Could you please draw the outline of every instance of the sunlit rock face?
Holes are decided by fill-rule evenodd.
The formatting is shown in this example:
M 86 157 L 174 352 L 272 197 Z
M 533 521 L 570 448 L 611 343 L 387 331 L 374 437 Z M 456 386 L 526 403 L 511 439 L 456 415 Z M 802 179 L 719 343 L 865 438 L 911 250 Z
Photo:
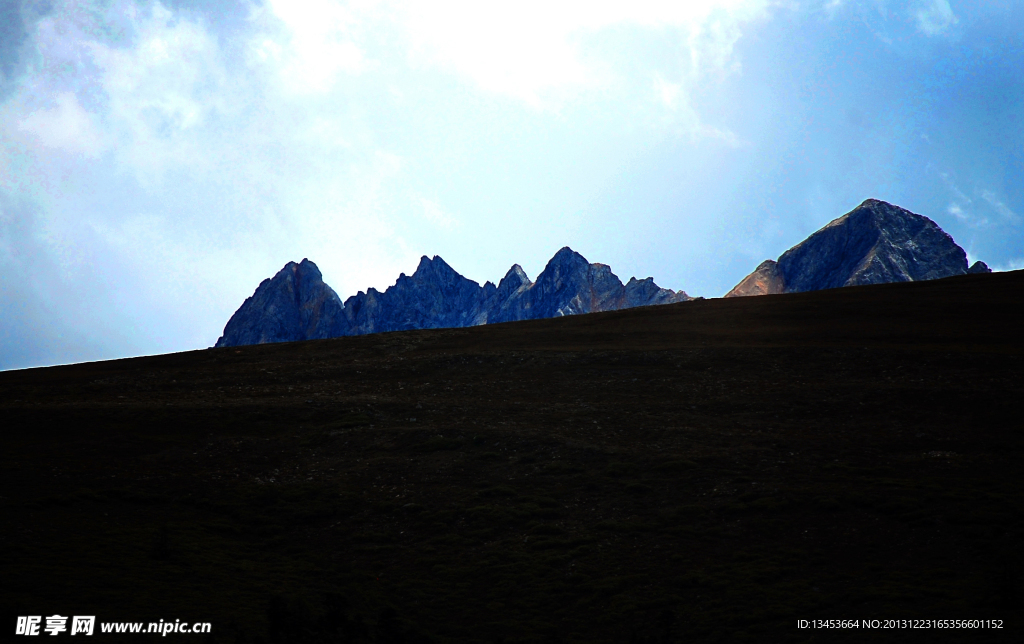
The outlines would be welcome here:
M 783 254 L 773 266 L 766 262 L 734 288 L 726 297 L 810 291 L 858 285 L 938 279 L 968 273 L 966 253 L 932 220 L 881 200 L 869 199 L 850 212 L 835 220 Z
M 784 281 L 777 262 L 773 260 L 765 260 L 749 275 L 728 293 L 724 297 L 738 297 L 763 295 L 784 293 Z
M 690 299 L 685 292 L 659 288 L 650 277 L 623 284 L 607 265 L 589 262 L 566 246 L 557 253 L 533 283 L 517 263 L 496 286 L 490 281 L 481 286 L 457 273 L 439 257 L 423 258 L 412 276 L 401 275 L 395 284 L 382 293 L 372 288 L 342 301 L 322 280 L 319 271 L 312 262 L 290 263 L 272 279 L 266 280 L 232 317 L 216 346 L 231 346 L 312 339 L 403 330 L 475 326 L 481 324 L 563 316 L 685 301 Z
M 322 281 L 322 276 L 316 264 L 304 258 L 301 263 L 288 262 L 274 277 L 263 281 L 252 296 L 246 300 L 225 326 L 224 334 L 214 346 L 221 347 L 324 338 L 347 334 L 348 327 L 342 303 L 336 293 Z

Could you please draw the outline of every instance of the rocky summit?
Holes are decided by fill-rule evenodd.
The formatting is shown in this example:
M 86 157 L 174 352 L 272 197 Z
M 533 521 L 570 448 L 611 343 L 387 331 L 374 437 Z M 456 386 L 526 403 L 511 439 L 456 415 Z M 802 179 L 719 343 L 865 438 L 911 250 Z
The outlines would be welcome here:
M 520 286 L 504 301 L 494 303 L 498 306 L 489 315 L 487 322 L 499 322 L 546 318 L 684 301 L 690 299 L 685 292 L 659 288 L 650 277 L 642 281 L 633 278 L 624 286 L 605 264 L 591 263 L 568 247 L 563 247 L 550 261 L 534 283 L 530 283 L 517 264 L 512 270 L 518 270 L 517 279 Z
M 766 260 L 724 297 L 733 297 L 811 291 L 858 285 L 929 280 L 991 270 L 981 261 L 968 268 L 966 252 L 931 219 L 879 200 L 869 199 L 850 212 L 834 220 L 780 256 L 778 261 Z
M 223 336 L 216 343 L 216 347 L 258 344 L 333 337 L 341 330 L 348 328 L 341 301 L 335 292 L 323 282 L 321 273 L 315 264 L 304 258 L 301 263 L 289 262 L 273 278 L 264 280 L 251 297 L 247 298 L 226 325 Z
M 658 287 L 650 277 L 643 280 L 631 279 L 625 286 L 606 264 L 591 263 L 567 246 L 556 253 L 534 283 L 518 264 L 513 265 L 497 286 L 490 282 L 481 285 L 460 275 L 439 257 L 423 257 L 412 276 L 401 275 L 394 285 L 382 292 L 371 288 L 343 301 L 325 284 L 315 264 L 306 258 L 299 264 L 290 261 L 276 276 L 263 282 L 230 319 L 216 347 L 303 340 L 405 330 L 477 326 L 490 323 L 555 317 L 685 301 L 690 299 L 686 293 Z

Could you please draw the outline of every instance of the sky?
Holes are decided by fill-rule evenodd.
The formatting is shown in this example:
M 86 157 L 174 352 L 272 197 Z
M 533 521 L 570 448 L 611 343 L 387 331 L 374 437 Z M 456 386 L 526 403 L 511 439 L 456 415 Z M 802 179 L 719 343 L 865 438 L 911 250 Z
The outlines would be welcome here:
M 592 262 L 607 263 L 623 282 L 633 275 L 694 296 L 720 297 L 765 259 L 778 255 L 868 198 L 883 199 L 933 219 L 976 259 L 998 270 L 1024 269 L 1024 3 L 872 0 L 534 1 L 200 0 L 0 0 L 0 370 L 198 349 L 212 346 L 241 302 L 289 261 L 313 260 L 342 299 L 373 286 L 383 291 L 424 256 L 439 256 L 470 280 L 496 282 L 517 262 L 534 279 L 558 249 L 568 245 Z

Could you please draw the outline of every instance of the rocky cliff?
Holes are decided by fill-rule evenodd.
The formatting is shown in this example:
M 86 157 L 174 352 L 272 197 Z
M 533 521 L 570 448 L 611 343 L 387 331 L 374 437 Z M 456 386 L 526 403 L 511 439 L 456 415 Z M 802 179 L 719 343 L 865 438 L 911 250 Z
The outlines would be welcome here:
M 487 322 L 498 322 L 546 318 L 684 301 L 691 299 L 682 291 L 677 292 L 658 287 L 649 276 L 643 281 L 632 278 L 625 286 L 606 264 L 591 263 L 567 246 L 556 253 L 534 283 L 522 282 L 497 311 L 490 311 Z
M 341 335 L 357 335 L 379 332 L 434 328 L 470 326 L 486 322 L 486 306 L 489 296 L 495 293 L 496 287 L 489 282 L 483 287 L 457 273 L 440 257 L 428 258 L 424 255 L 412 277 L 401 274 L 396 283 L 383 293 L 370 289 L 347 299 L 344 304 L 344 315 L 350 325 Z
M 490 323 L 543 318 L 687 301 L 686 292 L 659 288 L 650 277 L 623 284 L 607 265 L 590 262 L 566 246 L 556 253 L 534 283 L 517 263 L 496 286 L 489 281 L 482 286 L 458 273 L 439 257 L 423 257 L 412 276 L 401 275 L 395 284 L 382 293 L 372 288 L 341 301 L 324 282 L 317 267 L 307 260 L 288 264 L 273 278 L 265 281 L 231 318 L 216 346 L 233 346 L 428 328 L 464 327 Z
M 268 343 L 332 337 L 338 335 L 347 328 L 343 305 L 336 293 L 322 281 L 322 276 L 315 264 L 306 258 L 299 263 L 289 262 L 274 277 L 263 281 L 252 296 L 246 299 L 226 325 L 223 336 L 216 343 L 216 347 Z
M 937 224 L 928 218 L 879 200 L 868 199 L 852 211 L 831 222 L 780 256 L 777 262 L 766 261 L 729 292 L 726 297 L 809 291 L 868 284 L 928 280 L 968 273 L 966 254 Z M 973 272 L 986 272 L 989 268 L 979 261 L 969 269 Z

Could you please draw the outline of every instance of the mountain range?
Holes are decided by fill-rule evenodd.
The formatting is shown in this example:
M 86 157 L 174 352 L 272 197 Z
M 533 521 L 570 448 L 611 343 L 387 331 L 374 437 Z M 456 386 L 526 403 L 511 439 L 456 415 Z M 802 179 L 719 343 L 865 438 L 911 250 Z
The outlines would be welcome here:
M 556 253 L 533 283 L 518 264 L 512 266 L 497 286 L 487 281 L 483 286 L 462 276 L 439 257 L 422 257 L 416 270 L 410 277 L 402 273 L 394 285 L 382 292 L 371 288 L 343 301 L 325 282 L 313 261 L 290 262 L 272 278 L 264 280 L 231 318 L 216 346 L 221 347 L 315 339 L 403 330 L 473 326 L 491 323 L 544 318 L 686 301 L 691 299 L 685 292 L 659 288 L 650 277 L 643 280 L 632 278 L 624 285 L 606 264 L 591 263 L 567 246 Z
M 402 273 L 394 285 L 382 292 L 372 288 L 343 300 L 326 284 L 313 261 L 289 262 L 272 278 L 264 280 L 228 322 L 216 346 L 221 347 L 304 340 L 404 330 L 457 327 L 562 316 L 689 301 L 687 293 L 658 287 L 651 277 L 622 283 L 606 264 L 591 263 L 567 246 L 552 257 L 534 283 L 516 263 L 496 285 L 487 281 L 483 286 L 462 276 L 439 257 L 423 257 L 411 277 Z M 766 260 L 724 297 L 737 297 L 820 290 L 846 286 L 936 279 L 969 273 L 991 272 L 982 261 L 968 267 L 966 253 L 934 221 L 883 201 L 868 199 L 850 212 L 834 220 L 774 260 Z

